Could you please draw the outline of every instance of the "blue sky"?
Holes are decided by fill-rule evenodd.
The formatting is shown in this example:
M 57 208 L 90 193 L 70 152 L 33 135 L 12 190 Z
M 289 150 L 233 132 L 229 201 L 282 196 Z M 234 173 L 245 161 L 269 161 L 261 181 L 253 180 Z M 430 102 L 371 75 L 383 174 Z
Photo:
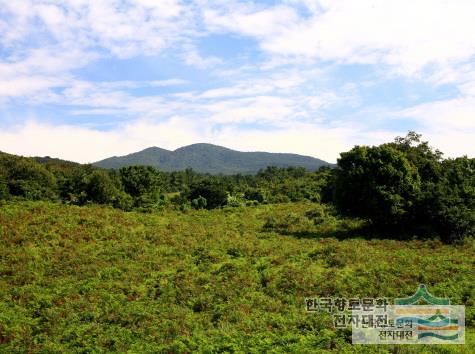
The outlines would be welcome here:
M 23 155 L 48 155 L 81 162 L 90 162 L 114 155 L 122 155 L 152 146 L 174 149 L 192 143 L 207 142 L 245 151 L 291 152 L 314 156 L 334 162 L 342 152 L 357 144 L 380 144 L 414 129 L 448 156 L 475 155 L 475 5 L 474 1 L 421 0 L 417 1 L 349 0 L 218 1 L 136 0 L 0 1 L 0 150 Z

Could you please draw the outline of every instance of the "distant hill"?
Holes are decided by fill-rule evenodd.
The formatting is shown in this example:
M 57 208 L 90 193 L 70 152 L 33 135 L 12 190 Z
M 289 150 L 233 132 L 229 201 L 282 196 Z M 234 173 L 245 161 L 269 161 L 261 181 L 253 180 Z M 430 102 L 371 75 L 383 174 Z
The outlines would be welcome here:
M 53 158 L 49 156 L 44 156 L 46 157 L 34 157 L 30 158 L 37 162 L 44 165 L 61 165 L 73 167 L 76 167 L 81 165 L 79 163 L 61 159 L 57 158 Z
M 163 171 L 177 171 L 191 168 L 197 172 L 215 174 L 233 174 L 237 173 L 246 174 L 256 174 L 259 170 L 269 166 L 284 167 L 304 167 L 309 170 L 316 170 L 322 166 L 334 166 L 322 160 L 308 156 L 304 156 L 296 154 L 282 153 L 254 152 L 242 152 L 215 145 L 201 143 L 187 146 L 171 151 L 156 147 L 152 147 L 138 152 L 123 156 L 109 158 L 93 163 L 97 167 L 116 169 L 126 166 L 135 165 L 149 165 Z

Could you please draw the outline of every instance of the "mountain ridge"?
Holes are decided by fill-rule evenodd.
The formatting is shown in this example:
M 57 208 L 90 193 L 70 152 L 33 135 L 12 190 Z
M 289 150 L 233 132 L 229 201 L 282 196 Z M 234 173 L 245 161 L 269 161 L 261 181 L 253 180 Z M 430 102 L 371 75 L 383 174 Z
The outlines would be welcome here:
M 259 170 L 269 166 L 284 167 L 304 167 L 309 170 L 316 170 L 323 166 L 333 166 L 333 164 L 314 157 L 290 153 L 275 153 L 259 151 L 244 152 L 213 144 L 205 143 L 196 143 L 171 150 L 169 150 L 154 146 L 129 154 L 122 156 L 115 156 L 98 161 L 93 163 L 93 165 L 104 168 L 116 169 L 127 166 L 134 165 L 144 165 L 151 166 L 163 171 L 177 171 L 191 168 L 197 172 L 215 174 L 256 174 Z

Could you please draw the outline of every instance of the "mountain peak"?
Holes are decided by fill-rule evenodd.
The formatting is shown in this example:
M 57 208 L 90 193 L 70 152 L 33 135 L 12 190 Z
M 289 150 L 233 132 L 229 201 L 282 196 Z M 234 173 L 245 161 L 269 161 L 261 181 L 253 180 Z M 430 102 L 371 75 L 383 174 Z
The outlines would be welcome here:
M 260 170 L 269 166 L 284 167 L 304 167 L 309 170 L 315 170 L 322 166 L 330 166 L 331 164 L 316 158 L 296 154 L 280 153 L 256 152 L 241 152 L 217 145 L 206 143 L 197 143 L 181 147 L 173 151 L 155 147 L 151 147 L 135 153 L 120 157 L 116 157 L 110 158 L 96 162 L 94 165 L 105 168 L 119 168 L 132 165 L 145 165 L 152 166 L 163 171 L 177 171 L 189 168 L 201 173 L 222 174 L 255 174 Z
M 173 151 L 183 150 L 196 149 L 214 149 L 227 150 L 231 150 L 231 149 L 221 146 L 209 143 L 195 143 L 193 144 L 187 145 L 179 148 Z

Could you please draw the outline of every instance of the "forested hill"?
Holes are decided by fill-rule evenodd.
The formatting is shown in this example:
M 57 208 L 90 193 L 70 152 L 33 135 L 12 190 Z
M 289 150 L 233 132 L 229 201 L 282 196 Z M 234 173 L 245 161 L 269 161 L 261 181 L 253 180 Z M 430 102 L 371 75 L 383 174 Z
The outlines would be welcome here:
M 242 152 L 215 145 L 202 143 L 182 147 L 174 151 L 171 151 L 156 147 L 152 147 L 141 151 L 124 156 L 118 157 L 113 157 L 94 163 L 98 167 L 118 169 L 125 166 L 138 165 L 145 165 L 152 166 L 163 171 L 180 171 L 189 168 L 201 173 L 220 174 L 254 174 L 261 170 L 269 166 L 284 167 L 303 167 L 309 170 L 316 170 L 322 166 L 331 166 L 331 164 L 316 158 L 294 154 L 282 153 L 254 152 Z

